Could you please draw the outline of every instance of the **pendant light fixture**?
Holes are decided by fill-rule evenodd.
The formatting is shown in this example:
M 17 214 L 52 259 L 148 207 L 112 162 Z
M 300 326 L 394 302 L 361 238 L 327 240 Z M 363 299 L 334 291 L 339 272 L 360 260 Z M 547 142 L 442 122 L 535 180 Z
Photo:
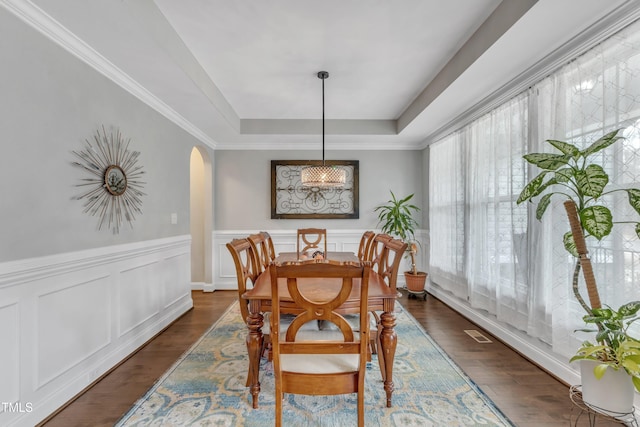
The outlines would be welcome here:
M 324 96 L 324 80 L 329 77 L 328 71 L 321 71 L 317 73 L 317 77 L 322 80 L 322 166 L 310 166 L 304 167 L 301 171 L 301 181 L 303 186 L 308 187 L 329 188 L 344 187 L 346 180 L 346 173 L 344 169 L 334 166 L 329 166 L 325 165 L 325 156 L 324 152 L 325 138 L 325 119 Z

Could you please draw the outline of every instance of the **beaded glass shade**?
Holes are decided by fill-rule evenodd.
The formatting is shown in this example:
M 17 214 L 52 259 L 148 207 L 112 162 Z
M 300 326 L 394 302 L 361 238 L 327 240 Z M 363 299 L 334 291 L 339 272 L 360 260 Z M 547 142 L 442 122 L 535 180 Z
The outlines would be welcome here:
M 324 188 L 339 187 L 344 186 L 346 179 L 346 174 L 345 169 L 334 166 L 310 166 L 302 169 L 301 172 L 301 182 L 303 186 Z

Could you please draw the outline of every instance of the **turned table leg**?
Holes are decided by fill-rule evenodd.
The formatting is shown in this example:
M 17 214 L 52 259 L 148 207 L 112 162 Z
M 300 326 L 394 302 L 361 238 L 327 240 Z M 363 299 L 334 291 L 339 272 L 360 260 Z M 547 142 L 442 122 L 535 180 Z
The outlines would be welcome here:
M 392 394 L 394 390 L 393 375 L 392 377 L 394 359 L 397 343 L 397 336 L 394 328 L 396 323 L 393 307 L 386 307 L 380 318 L 380 323 L 381 329 L 379 337 L 382 356 L 380 359 L 383 381 L 387 399 L 386 406 L 391 408 L 392 404 Z
M 261 329 L 263 325 L 263 316 L 258 307 L 254 307 L 254 302 L 250 300 L 249 307 L 250 313 L 248 318 L 247 325 L 249 330 L 246 341 L 249 359 L 248 376 L 247 380 L 252 398 L 252 405 L 254 409 L 258 409 L 258 397 L 260 392 L 259 369 L 262 348 L 263 346 L 263 337 Z

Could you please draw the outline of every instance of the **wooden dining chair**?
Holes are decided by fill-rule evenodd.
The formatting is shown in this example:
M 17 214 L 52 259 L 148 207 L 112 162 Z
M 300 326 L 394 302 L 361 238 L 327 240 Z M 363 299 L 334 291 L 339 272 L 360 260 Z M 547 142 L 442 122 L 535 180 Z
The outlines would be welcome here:
M 249 316 L 248 301 L 241 297 L 249 288 L 253 286 L 259 274 L 259 269 L 256 263 L 256 256 L 252 245 L 248 239 L 234 239 L 226 245 L 234 261 L 237 279 L 239 305 L 242 318 L 247 324 Z M 270 338 L 269 331 L 264 331 L 262 346 L 263 349 L 270 346 Z M 250 382 L 251 374 L 249 371 L 247 379 L 247 386 Z
M 248 301 L 241 296 L 252 287 L 259 275 L 265 272 L 267 268 L 271 263 L 271 259 L 268 250 L 269 245 L 263 233 L 267 232 L 260 232 L 262 233 L 253 234 L 244 239 L 235 239 L 226 244 L 231 254 L 235 264 L 238 287 L 239 301 L 241 314 L 246 324 L 249 314 L 248 305 Z M 261 354 L 265 352 L 268 360 L 272 360 L 272 348 L 270 334 L 269 313 L 264 314 L 264 324 L 262 329 L 263 337 L 263 342 Z M 320 331 L 317 322 L 311 322 L 304 327 L 305 331 Z M 280 322 L 283 328 L 287 325 L 291 318 L 287 313 L 281 317 Z
M 375 236 L 375 231 L 365 231 L 362 236 L 360 242 L 357 255 L 360 260 L 364 261 L 369 251 L 370 246 Z
M 288 327 L 285 332 L 272 332 L 273 361 L 275 385 L 276 426 L 282 426 L 283 393 L 310 395 L 328 395 L 357 393 L 357 410 L 358 426 L 364 427 L 364 392 L 368 342 L 369 342 L 368 283 L 371 270 L 370 265 L 362 265 L 327 263 L 299 263 L 284 265 L 273 265 L 271 269 L 272 308 L 273 312 L 271 330 L 280 331 L 279 321 L 280 315 L 278 278 L 285 278 L 288 291 L 300 311 Z M 336 311 L 348 298 L 352 291 L 355 279 L 360 279 L 360 305 L 359 309 L 360 319 L 359 331 L 355 332 L 343 316 Z M 328 338 L 315 340 L 297 339 L 298 332 L 303 324 L 316 320 L 330 321 L 336 325 L 339 331 Z M 336 295 L 330 301 L 315 301 L 312 295 L 308 295 L 305 291 L 314 292 L 309 280 L 326 280 L 333 279 L 342 282 Z
M 264 231 L 261 231 L 261 233 L 264 237 L 267 244 L 268 254 L 269 252 L 269 258 L 273 261 L 274 261 L 277 255 L 275 251 L 275 248 L 273 240 L 271 236 L 268 232 Z
M 298 256 L 311 249 L 321 250 L 323 252 L 323 256 L 326 256 L 327 248 L 327 238 L 326 229 L 314 228 L 297 229 L 297 250 Z
M 259 274 L 259 268 L 256 262 L 257 259 L 252 245 L 246 237 L 242 239 L 234 239 L 226 245 L 233 259 L 235 266 L 237 281 L 238 293 L 241 315 L 246 323 L 249 315 L 249 313 L 247 301 L 241 297 L 248 289 L 252 288 Z
M 253 234 L 250 234 L 247 238 L 252 247 L 255 258 L 255 262 L 257 267 L 258 273 L 264 272 L 272 261 L 269 251 L 268 243 L 265 235 L 261 232 Z
M 375 235 L 371 242 L 367 253 L 365 257 L 365 261 L 370 261 L 372 264 L 372 268 L 377 269 L 378 264 L 381 262 L 382 258 L 385 254 L 385 243 L 393 238 L 391 235 L 380 233 Z
M 376 272 L 383 277 L 388 286 L 395 291 L 397 291 L 397 278 L 400 265 L 402 259 L 407 252 L 408 244 L 399 239 L 392 238 L 384 242 L 384 251 L 377 264 L 377 268 Z
M 364 261 L 367 261 L 371 263 L 372 271 L 379 271 L 379 265 L 386 262 L 387 253 L 386 242 L 392 240 L 392 236 L 385 234 L 377 234 L 373 233 L 374 235 L 371 239 L 365 253 Z M 377 325 L 378 321 L 376 313 L 372 313 L 375 315 L 371 317 L 370 330 L 369 361 L 371 358 L 371 354 L 376 354 L 378 349 L 377 338 Z M 344 315 L 355 330 L 359 322 L 360 316 L 356 314 L 348 314 Z M 332 324 L 328 324 L 325 322 L 320 322 L 320 330 L 328 330 L 335 329 Z

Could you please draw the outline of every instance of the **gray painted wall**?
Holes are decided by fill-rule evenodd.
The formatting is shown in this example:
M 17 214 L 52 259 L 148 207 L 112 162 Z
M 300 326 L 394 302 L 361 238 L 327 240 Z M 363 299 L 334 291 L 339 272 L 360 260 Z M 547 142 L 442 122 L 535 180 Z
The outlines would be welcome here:
M 2 151 L 0 173 L 1 216 L 5 220 L 0 222 L 0 262 L 16 260 L 173 236 L 189 234 L 189 161 L 192 148 L 202 143 L 92 68 L 4 10 L 0 8 L 0 56 L 4 65 L 0 68 L 0 122 Z M 320 151 L 215 151 L 205 148 L 214 163 L 214 230 L 293 229 L 304 226 L 322 226 L 338 229 L 372 229 L 378 224 L 373 208 L 389 199 L 390 188 L 398 195 L 415 194 L 415 203 L 421 207 L 426 193 L 423 184 L 423 153 L 419 151 L 331 151 L 327 157 L 360 161 L 360 220 L 270 220 L 270 160 L 320 158 Z M 140 162 L 146 172 L 142 214 L 135 219 L 132 229 L 126 222 L 116 236 L 108 228 L 97 231 L 97 218 L 83 213 L 83 202 L 72 199 L 83 191 L 76 186 L 87 174 L 70 163 L 76 159 L 72 152 L 81 150 L 102 124 L 108 129 L 117 128 L 131 141 L 129 149 L 141 151 Z M 178 215 L 178 224 L 171 225 L 171 213 Z
M 422 206 L 423 190 L 423 151 L 333 151 L 328 154 L 326 159 L 359 160 L 360 219 L 299 220 L 283 219 L 272 220 L 270 216 L 271 196 L 271 160 L 301 160 L 321 158 L 321 152 L 301 151 L 222 151 L 216 151 L 214 178 L 215 209 L 214 218 L 214 229 L 219 230 L 258 230 L 295 229 L 301 227 L 320 227 L 338 229 L 376 229 L 377 219 L 374 208 L 390 199 L 390 189 L 399 197 L 415 193 L 414 199 L 417 206 Z M 420 215 L 415 218 L 420 222 Z M 425 227 L 420 223 L 420 229 Z
M 189 234 L 189 160 L 192 147 L 200 143 L 196 139 L 102 75 L 0 7 L 0 131 L 1 154 L 0 159 L 0 193 L 1 197 L 0 246 L 0 262 L 124 243 Z M 84 214 L 81 201 L 71 199 L 81 192 L 75 185 L 87 175 L 70 163 L 75 159 L 71 150 L 83 150 L 85 139 L 91 139 L 96 129 L 102 125 L 119 128 L 125 137 L 131 138 L 130 148 L 141 152 L 140 163 L 146 171 L 142 215 L 135 219 L 132 230 L 126 222 L 119 235 L 114 235 L 107 229 L 97 230 L 97 218 Z M 178 225 L 170 225 L 170 213 L 178 213 Z

